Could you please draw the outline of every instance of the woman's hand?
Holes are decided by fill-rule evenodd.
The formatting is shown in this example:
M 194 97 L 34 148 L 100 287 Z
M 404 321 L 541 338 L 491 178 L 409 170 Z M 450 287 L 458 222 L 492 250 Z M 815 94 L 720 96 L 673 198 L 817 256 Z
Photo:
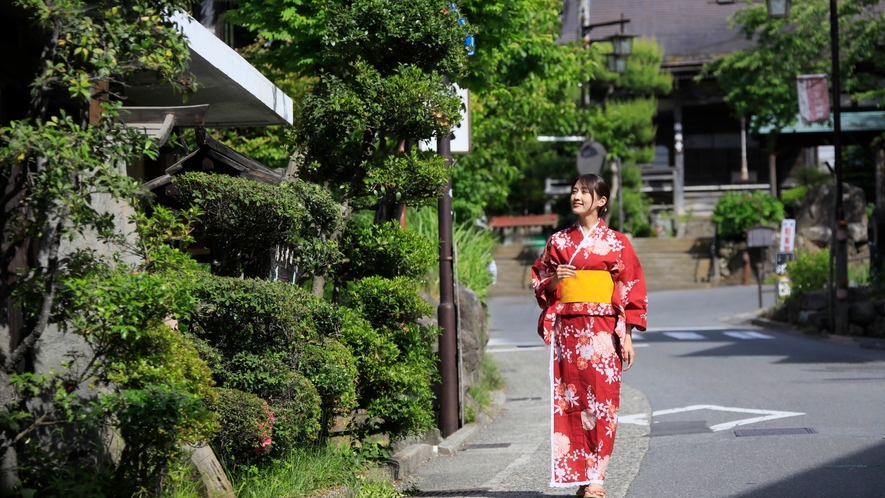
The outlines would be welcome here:
M 563 279 L 575 276 L 576 274 L 576 266 L 566 264 L 562 264 L 557 266 L 555 274 L 551 279 L 547 285 L 546 289 L 551 292 L 555 290 L 558 285 Z
M 628 329 L 627 333 L 625 335 L 623 346 L 624 356 L 623 360 L 624 365 L 623 370 L 625 371 L 629 370 L 632 366 L 635 360 L 635 354 L 632 339 L 632 331 Z

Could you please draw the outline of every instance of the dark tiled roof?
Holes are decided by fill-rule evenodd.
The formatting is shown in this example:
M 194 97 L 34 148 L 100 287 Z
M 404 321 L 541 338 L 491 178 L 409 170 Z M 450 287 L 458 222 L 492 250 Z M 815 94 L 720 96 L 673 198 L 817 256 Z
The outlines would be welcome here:
M 591 0 L 591 23 L 619 20 L 622 14 L 632 21 L 625 25 L 625 31 L 643 37 L 655 37 L 665 52 L 665 64 L 694 61 L 699 62 L 709 61 L 718 55 L 724 55 L 751 45 L 737 30 L 729 28 L 728 18 L 736 11 L 748 6 L 743 0 L 737 0 L 731 4 L 720 4 L 713 0 Z M 594 28 L 590 34 L 592 39 L 604 38 L 618 32 L 619 26 Z

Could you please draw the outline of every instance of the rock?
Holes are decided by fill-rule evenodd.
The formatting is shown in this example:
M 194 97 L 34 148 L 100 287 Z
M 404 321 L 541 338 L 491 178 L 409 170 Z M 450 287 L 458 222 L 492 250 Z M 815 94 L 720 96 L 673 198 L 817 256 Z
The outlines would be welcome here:
M 851 323 L 853 324 L 849 324 L 847 334 L 849 336 L 863 336 L 865 333 L 865 328 L 856 324 Z
M 456 305 L 459 316 L 459 341 L 461 350 L 462 372 L 465 388 L 473 385 L 479 382 L 481 373 L 481 362 L 485 346 L 488 340 L 487 321 L 487 312 L 479 298 L 473 291 L 466 287 L 460 285 L 456 287 Z
M 865 326 L 874 322 L 878 316 L 874 304 L 868 301 L 863 302 L 858 302 L 850 305 L 848 312 L 850 323 Z
M 794 211 L 797 222 L 797 233 L 812 241 L 806 234 L 807 228 L 818 227 L 826 229 L 813 231 L 817 240 L 813 240 L 819 247 L 822 243 L 818 241 L 822 236 L 826 235 L 825 241 L 829 241 L 834 220 L 835 190 L 835 185 L 826 185 L 810 189 Z M 858 224 L 855 229 L 857 239 L 852 238 L 856 243 L 866 239 L 867 222 L 866 213 L 866 201 L 863 189 L 852 185 L 843 183 L 843 204 L 845 220 L 849 225 L 849 234 L 851 231 L 850 224 Z
M 803 293 L 799 298 L 798 305 L 800 310 L 822 310 L 828 307 L 829 301 L 828 291 L 824 290 L 820 290 L 818 291 L 811 291 Z
M 848 289 L 848 303 L 857 303 L 870 300 L 869 291 L 869 287 L 853 287 Z
M 885 316 L 885 299 L 882 299 L 873 301 L 872 302 L 876 310 L 878 315 L 883 316 Z
M 848 235 L 850 240 L 857 244 L 860 243 L 864 243 L 868 241 L 867 225 L 860 223 L 849 223 L 847 227 Z
M 803 310 L 798 313 L 797 324 L 801 325 L 805 325 L 813 323 L 813 319 L 817 313 L 816 311 L 807 310 Z
M 885 337 L 885 318 L 881 317 L 877 317 L 877 319 L 868 326 L 866 330 L 866 335 L 872 337 Z
M 799 233 L 803 238 L 819 247 L 827 247 L 829 243 L 832 234 L 832 230 L 830 228 L 821 226 L 810 226 L 800 230 Z

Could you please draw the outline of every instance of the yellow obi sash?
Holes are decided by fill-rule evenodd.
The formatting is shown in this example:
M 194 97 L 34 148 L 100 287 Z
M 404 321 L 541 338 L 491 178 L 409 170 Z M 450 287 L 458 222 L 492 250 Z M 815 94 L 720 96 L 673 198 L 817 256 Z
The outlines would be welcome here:
M 611 301 L 614 289 L 614 283 L 610 272 L 602 270 L 576 270 L 576 275 L 562 280 L 559 284 L 561 296 L 560 302 L 564 303 L 585 302 L 610 303 Z

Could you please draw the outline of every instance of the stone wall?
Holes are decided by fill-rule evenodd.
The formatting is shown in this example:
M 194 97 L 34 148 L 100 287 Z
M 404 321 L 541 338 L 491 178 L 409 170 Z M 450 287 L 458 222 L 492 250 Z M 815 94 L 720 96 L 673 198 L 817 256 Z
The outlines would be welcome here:
M 881 338 L 885 336 L 885 299 L 871 299 L 868 288 L 862 287 L 849 289 L 848 299 L 836 306 L 835 312 L 842 315 L 848 325 L 846 335 Z M 823 332 L 830 332 L 830 316 L 829 293 L 826 289 L 804 293 L 777 309 L 773 317 L 777 321 L 788 322 L 805 329 Z

